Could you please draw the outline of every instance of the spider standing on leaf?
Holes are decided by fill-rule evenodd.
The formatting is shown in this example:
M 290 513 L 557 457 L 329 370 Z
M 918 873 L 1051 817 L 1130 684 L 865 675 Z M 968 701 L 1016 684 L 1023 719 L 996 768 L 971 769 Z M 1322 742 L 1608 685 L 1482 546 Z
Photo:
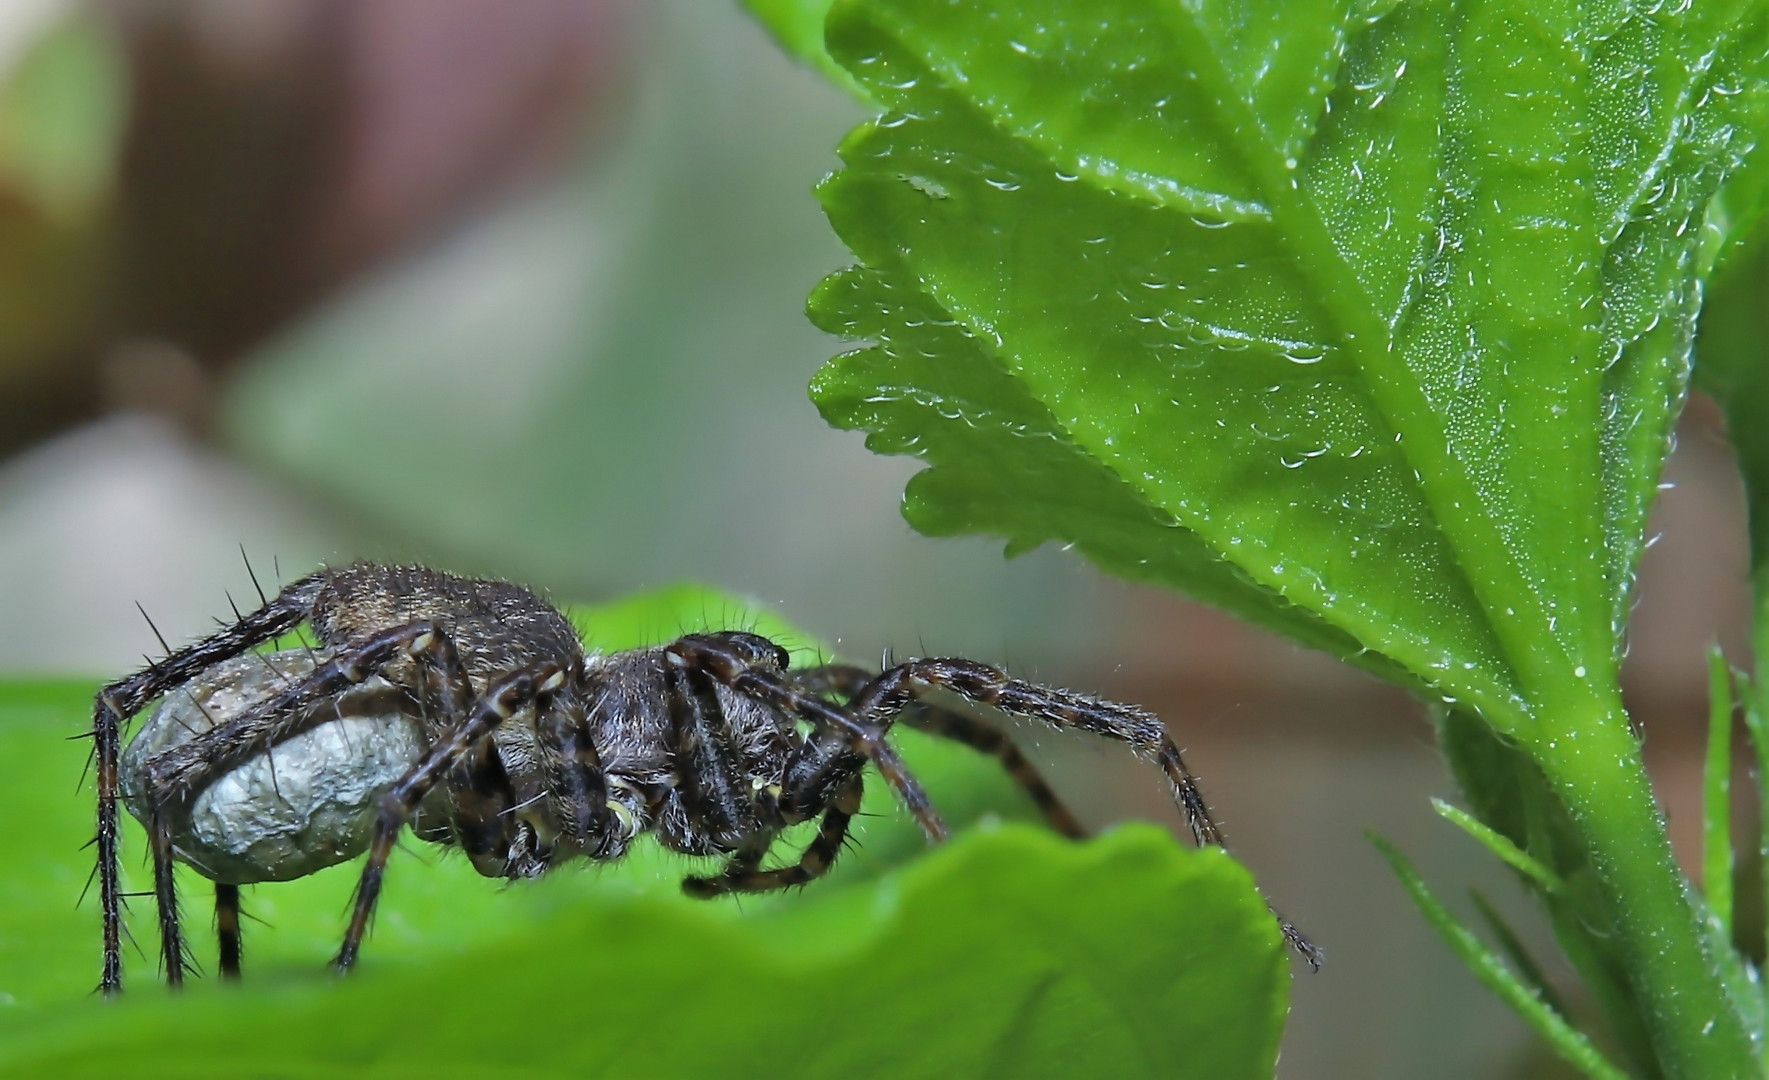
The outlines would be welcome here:
M 236 978 L 240 969 L 239 885 L 295 878 L 368 852 L 336 967 L 352 969 L 378 899 L 390 851 L 405 825 L 423 839 L 461 847 L 481 875 L 533 878 L 570 859 L 617 860 L 644 831 L 675 852 L 727 857 L 720 872 L 683 882 L 695 897 L 774 890 L 808 882 L 828 871 L 860 806 L 864 768 L 873 764 L 931 839 L 945 839 L 948 829 L 886 736 L 896 721 L 994 754 L 1062 834 L 1083 837 L 1081 826 L 1009 740 L 970 715 L 921 700 L 934 689 L 1011 714 L 1119 739 L 1159 764 L 1199 845 L 1219 845 L 1221 835 L 1165 726 L 1146 710 L 1010 678 L 997 668 L 962 659 L 915 659 L 878 674 L 840 664 L 790 670 L 788 652 L 763 636 L 735 631 L 690 634 L 663 646 L 587 656 L 576 630 L 558 610 L 525 588 L 422 568 L 360 564 L 314 572 L 215 634 L 99 691 L 95 704 L 98 875 L 104 927 L 103 991 L 121 990 L 121 895 L 117 851 L 119 797 L 148 829 L 166 980 L 179 985 L 189 964 L 175 896 L 174 859 L 214 880 L 222 975 Z M 783 828 L 818 818 L 817 834 L 793 865 L 760 868 Z M 306 623 L 318 648 L 269 653 L 252 651 Z M 124 752 L 122 724 L 160 697 L 166 700 Z M 1316 968 L 1320 951 L 1280 919 L 1284 937 Z

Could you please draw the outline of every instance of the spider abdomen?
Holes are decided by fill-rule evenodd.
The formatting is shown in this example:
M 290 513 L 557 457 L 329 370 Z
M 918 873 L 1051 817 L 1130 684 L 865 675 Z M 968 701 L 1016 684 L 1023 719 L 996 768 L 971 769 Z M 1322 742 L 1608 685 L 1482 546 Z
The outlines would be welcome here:
M 212 880 L 232 884 L 292 880 L 359 855 L 367 849 L 381 795 L 421 757 L 426 747 L 417 724 L 400 711 L 398 689 L 376 676 L 334 700 L 320 704 L 326 718 L 271 750 L 250 757 L 199 790 L 168 798 L 160 809 L 168 817 L 176 853 Z M 168 694 L 127 746 L 122 759 L 122 794 L 128 810 L 146 826 L 151 817 L 145 772 L 149 759 L 237 716 L 281 687 L 313 671 L 316 661 L 304 650 L 242 656 L 219 663 Z

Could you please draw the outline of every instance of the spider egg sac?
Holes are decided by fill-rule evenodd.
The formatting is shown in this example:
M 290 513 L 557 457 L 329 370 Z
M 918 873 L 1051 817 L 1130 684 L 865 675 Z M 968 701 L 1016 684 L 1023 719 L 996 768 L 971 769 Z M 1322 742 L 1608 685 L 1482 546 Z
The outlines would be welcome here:
M 177 856 L 216 882 L 236 884 L 295 879 L 354 857 L 368 848 L 381 796 L 424 754 L 425 744 L 418 722 L 401 711 L 402 691 L 376 675 L 338 695 L 323 697 L 312 709 L 313 726 L 227 771 L 189 797 L 174 796 L 164 804 Z M 168 694 L 125 749 L 120 776 L 124 803 L 145 826 L 151 817 L 145 777 L 151 758 L 224 724 L 313 671 L 317 663 L 310 651 L 300 650 L 241 656 L 217 664 Z

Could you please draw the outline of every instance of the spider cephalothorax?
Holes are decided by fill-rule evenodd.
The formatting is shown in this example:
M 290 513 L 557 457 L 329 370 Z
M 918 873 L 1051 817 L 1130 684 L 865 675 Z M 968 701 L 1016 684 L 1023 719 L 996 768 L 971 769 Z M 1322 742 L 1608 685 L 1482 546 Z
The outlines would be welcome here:
M 684 882 L 696 896 L 775 889 L 810 881 L 830 868 L 859 806 L 864 768 L 875 766 L 931 839 L 944 839 L 948 829 L 886 736 L 899 721 L 995 754 L 1062 833 L 1079 837 L 1083 830 L 1009 740 L 974 717 L 921 700 L 935 688 L 1005 712 L 1123 740 L 1160 765 L 1199 844 L 1220 844 L 1221 836 L 1163 723 L 1143 709 L 1015 680 L 991 666 L 960 659 L 915 659 L 876 674 L 840 664 L 791 670 L 786 650 L 759 635 L 736 631 L 687 635 L 665 646 L 587 655 L 574 628 L 557 609 L 527 589 L 420 568 L 358 564 L 309 574 L 221 631 L 99 691 L 93 712 L 99 787 L 97 851 L 104 934 L 103 990 L 121 988 L 117 801 L 121 798 L 149 830 L 166 978 L 181 983 L 187 963 L 174 888 L 173 861 L 183 860 L 215 882 L 223 974 L 239 971 L 239 885 L 297 877 L 368 851 L 354 908 L 336 964 L 350 970 L 372 915 L 392 845 L 407 824 L 424 840 L 457 845 L 487 877 L 531 877 L 571 859 L 618 859 L 640 832 L 686 854 L 725 856 L 722 871 Z M 817 834 L 793 865 L 762 870 L 761 863 L 783 828 L 816 818 Z M 306 623 L 318 647 L 262 655 L 251 650 Z M 124 753 L 121 725 L 162 696 L 166 699 Z M 1285 936 L 1312 965 L 1319 952 L 1286 923 Z

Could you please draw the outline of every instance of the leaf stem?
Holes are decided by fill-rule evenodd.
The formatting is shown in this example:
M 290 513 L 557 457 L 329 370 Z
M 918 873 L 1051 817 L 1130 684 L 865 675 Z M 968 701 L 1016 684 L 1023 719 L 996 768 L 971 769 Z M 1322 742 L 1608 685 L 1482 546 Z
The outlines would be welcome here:
M 1559 735 L 1544 734 L 1531 750 L 1572 817 L 1601 884 L 1656 1055 L 1667 1076 L 1697 1078 L 1763 1075 L 1739 1009 L 1728 995 L 1719 959 L 1710 954 L 1689 883 L 1679 870 L 1634 737 L 1618 702 L 1603 715 L 1588 715 L 1572 726 L 1564 715 L 1551 725 Z

